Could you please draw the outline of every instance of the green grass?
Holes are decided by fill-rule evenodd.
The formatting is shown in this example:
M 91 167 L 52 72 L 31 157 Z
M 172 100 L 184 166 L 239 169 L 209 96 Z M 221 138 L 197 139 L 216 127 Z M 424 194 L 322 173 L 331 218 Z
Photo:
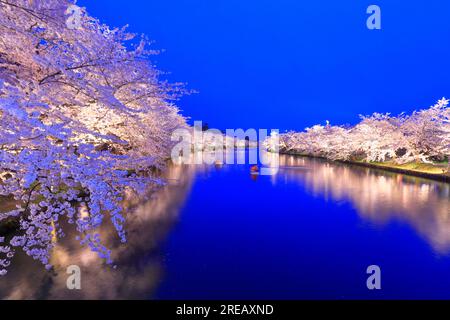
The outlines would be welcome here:
M 404 164 L 397 164 L 393 162 L 369 162 L 367 163 L 381 168 L 387 168 L 385 169 L 392 168 L 401 169 L 407 171 L 438 175 L 450 175 L 450 173 L 447 173 L 448 163 L 446 160 L 441 162 L 437 162 L 433 164 L 422 163 L 416 162 L 412 162 Z M 305 156 L 309 157 L 310 155 L 299 153 L 292 152 L 288 152 L 288 154 L 293 154 L 301 156 Z M 361 163 L 366 163 L 362 160 L 354 159 L 348 162 Z
M 370 162 L 373 164 L 382 167 L 386 167 L 395 168 L 412 171 L 417 172 L 432 174 L 441 174 L 441 175 L 446 173 L 447 165 L 447 163 L 432 164 L 420 163 L 413 162 L 404 164 L 397 164 L 390 162 Z

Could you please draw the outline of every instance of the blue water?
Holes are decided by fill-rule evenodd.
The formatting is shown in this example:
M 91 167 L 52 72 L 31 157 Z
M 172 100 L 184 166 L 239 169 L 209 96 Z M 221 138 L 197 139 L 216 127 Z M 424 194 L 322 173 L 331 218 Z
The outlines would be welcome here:
M 180 213 L 180 219 L 164 246 L 166 277 L 156 295 L 162 299 L 317 299 L 450 298 L 450 260 L 448 247 L 450 238 L 450 209 L 447 185 L 419 179 L 400 181 L 398 175 L 354 167 L 327 164 L 321 161 L 284 157 L 285 165 L 291 160 L 294 166 L 301 163 L 307 168 L 281 169 L 277 177 L 259 176 L 255 181 L 249 174 L 249 168 L 245 166 L 231 166 L 198 172 L 188 200 Z M 369 291 L 366 285 L 366 268 L 373 264 L 380 266 L 382 290 Z M 444 239 L 426 239 L 443 228 Z M 406 204 L 392 203 L 398 198 L 389 193 L 400 194 Z M 363 194 L 367 194 L 371 200 L 354 205 Z M 433 228 L 423 235 L 419 229 L 431 224 Z M 424 195 L 423 186 L 430 189 Z M 363 185 L 369 190 L 358 190 Z M 388 189 L 391 182 L 395 189 Z M 344 193 L 340 197 L 332 193 Z
M 359 299 L 400 299 L 425 298 L 450 299 L 450 185 L 361 167 L 329 163 L 319 160 L 282 155 L 279 173 L 274 176 L 252 176 L 248 165 L 171 167 L 167 175 L 168 185 L 128 214 L 127 230 L 129 242 L 125 245 L 118 243 L 110 229 L 104 230 L 102 237 L 113 251 L 116 269 L 104 265 L 100 259 L 86 249 L 81 249 L 72 234 L 61 240 L 51 259 L 56 269 L 50 273 L 28 257 L 19 254 L 14 260 L 9 274 L 0 280 L 0 298 L 77 299 Z M 82 291 L 69 291 L 65 286 L 67 265 L 78 264 L 82 271 Z M 368 265 L 378 265 L 381 269 L 381 290 L 367 290 Z

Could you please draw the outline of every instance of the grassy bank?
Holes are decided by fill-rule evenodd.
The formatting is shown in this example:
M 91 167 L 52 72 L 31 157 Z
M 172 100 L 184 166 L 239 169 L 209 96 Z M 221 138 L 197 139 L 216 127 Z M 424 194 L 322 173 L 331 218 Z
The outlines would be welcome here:
M 380 167 L 395 168 L 410 171 L 430 174 L 445 175 L 446 173 L 447 165 L 436 164 L 414 163 L 409 163 L 398 165 L 400 164 L 390 163 L 375 162 L 371 164 L 373 164 Z
M 442 182 L 450 183 L 450 175 L 446 171 L 447 167 L 447 163 L 439 163 L 433 164 L 417 163 L 397 164 L 390 162 L 374 162 L 352 161 L 341 161 L 343 160 L 333 161 L 322 157 L 299 153 L 294 151 L 283 151 L 282 154 L 293 155 L 312 158 L 319 158 L 328 161 L 356 165 L 376 169 L 388 171 L 401 174 L 409 175 L 422 178 L 434 180 Z

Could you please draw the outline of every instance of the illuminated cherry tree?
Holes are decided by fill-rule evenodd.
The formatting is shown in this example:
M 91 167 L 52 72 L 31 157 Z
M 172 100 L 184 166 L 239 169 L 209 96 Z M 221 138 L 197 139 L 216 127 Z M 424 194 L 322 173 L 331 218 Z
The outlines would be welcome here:
M 149 49 L 146 37 L 138 39 L 124 28 L 112 29 L 88 15 L 85 9 L 74 6 L 72 2 L 65 0 L 0 0 L 0 194 L 17 202 L 16 210 L 0 213 L 0 222 L 10 219 L 18 219 L 21 231 L 13 236 L 0 237 L 0 274 L 4 275 L 17 249 L 21 249 L 50 269 L 49 254 L 56 243 L 55 239 L 64 235 L 61 221 L 65 220 L 76 225 L 81 243 L 89 247 L 111 264 L 110 251 L 103 246 L 97 230 L 107 218 L 112 222 L 121 240 L 126 241 L 124 226 L 125 219 L 121 205 L 125 195 L 131 192 L 144 193 L 148 186 L 163 183 L 152 175 L 155 170 L 163 169 L 172 145 L 170 137 L 173 130 L 187 125 L 173 102 L 185 92 L 181 84 L 170 84 L 160 80 L 160 72 L 151 64 L 150 56 L 159 53 Z
M 418 162 L 431 163 L 450 158 L 450 108 L 448 108 L 449 100 L 443 98 L 430 108 L 414 112 L 411 116 L 403 114 L 397 116 L 375 113 L 369 116 L 361 116 L 361 122 L 352 127 L 331 126 L 328 122 L 325 126 L 317 125 L 307 129 L 303 132 L 288 132 L 280 137 L 280 148 L 285 151 L 323 157 L 333 160 L 360 160 L 368 162 L 382 162 L 391 161 L 398 163 Z

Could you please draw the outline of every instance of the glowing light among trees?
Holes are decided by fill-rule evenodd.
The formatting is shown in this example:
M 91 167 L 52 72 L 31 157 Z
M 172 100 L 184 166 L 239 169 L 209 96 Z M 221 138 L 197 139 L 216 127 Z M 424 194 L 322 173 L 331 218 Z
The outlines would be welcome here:
M 76 225 L 79 232 L 79 240 L 111 263 L 110 251 L 104 246 L 95 230 L 107 219 L 111 220 L 121 240 L 126 241 L 121 203 L 125 194 L 131 192 L 144 192 L 148 186 L 162 183 L 151 175 L 154 168 L 163 168 L 172 146 L 170 135 L 174 129 L 187 125 L 172 101 L 185 92 L 181 84 L 169 84 L 159 80 L 160 72 L 154 68 L 149 58 L 158 52 L 148 49 L 148 40 L 144 37 L 135 42 L 135 36 L 123 29 L 112 29 L 93 18 L 82 8 L 79 28 L 67 28 L 65 12 L 72 2 L 64 0 L 0 0 L 0 184 L 0 195 L 13 197 L 18 203 L 17 209 L 0 214 L 0 221 L 13 217 L 19 219 L 21 234 L 8 239 L 0 238 L 0 274 L 5 274 L 16 249 L 21 248 L 29 255 L 50 268 L 49 253 L 55 244 L 52 239 L 55 234 L 59 237 L 64 235 L 60 222 L 63 218 Z
M 334 160 L 360 160 L 368 162 L 379 162 L 392 161 L 400 164 L 414 161 L 418 162 L 431 163 L 448 159 L 450 152 L 450 108 L 448 108 L 449 100 L 443 98 L 430 108 L 414 112 L 411 116 L 402 114 L 398 116 L 376 113 L 369 116 L 361 116 L 361 122 L 352 127 L 338 126 L 333 126 L 328 123 L 324 126 L 318 125 L 308 128 L 303 132 L 289 132 L 280 136 L 280 146 L 282 150 L 295 152 L 324 157 Z

